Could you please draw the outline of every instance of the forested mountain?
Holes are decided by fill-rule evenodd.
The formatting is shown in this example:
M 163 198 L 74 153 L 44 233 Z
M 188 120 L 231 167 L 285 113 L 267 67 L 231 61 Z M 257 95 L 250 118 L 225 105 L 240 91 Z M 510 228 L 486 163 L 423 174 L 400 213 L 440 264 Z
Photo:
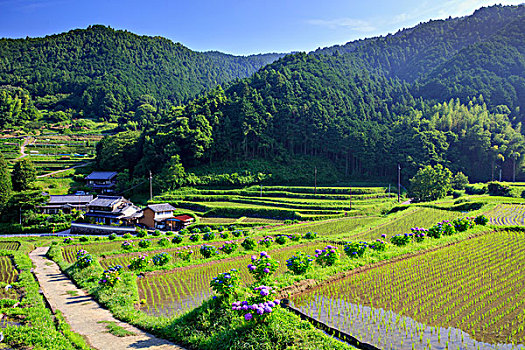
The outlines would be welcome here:
M 282 56 L 278 54 L 255 55 L 246 57 L 229 55 L 216 52 L 195 52 L 178 43 L 159 37 L 138 36 L 127 31 L 116 30 L 100 25 L 96 25 L 83 29 L 73 30 L 62 34 L 47 36 L 43 38 L 0 39 L 0 85 L 9 85 L 22 88 L 29 92 L 38 107 L 47 109 L 67 111 L 76 115 L 116 119 L 129 111 L 135 111 L 138 106 L 146 102 L 157 108 L 184 102 L 217 85 L 250 75 L 266 64 Z
M 329 50 L 307 54 L 301 53 L 287 56 L 263 68 L 250 77 L 213 91 L 185 105 L 154 116 L 155 123 L 142 122 L 143 132 L 125 136 L 127 143 L 142 156 L 130 158 L 126 165 L 115 163 L 109 142 L 99 148 L 99 166 L 103 168 L 128 168 L 140 177 L 149 169 L 165 174 L 179 162 L 188 167 L 220 161 L 258 158 L 285 161 L 306 155 L 321 157 L 337 165 L 344 174 L 360 177 L 394 177 L 399 162 L 405 176 L 412 176 L 421 165 L 441 163 L 456 171 L 462 171 L 475 180 L 489 180 L 500 169 L 507 178 L 512 175 L 514 159 L 522 160 L 525 144 L 521 129 L 519 104 L 523 102 L 523 39 L 525 32 L 522 16 L 525 6 L 493 7 L 478 10 L 470 17 L 425 23 L 392 36 L 358 43 L 350 50 Z M 499 78 L 492 85 L 486 80 L 486 76 Z M 112 138 L 113 145 L 119 145 L 118 135 Z M 441 84 L 441 90 L 432 88 L 432 84 Z

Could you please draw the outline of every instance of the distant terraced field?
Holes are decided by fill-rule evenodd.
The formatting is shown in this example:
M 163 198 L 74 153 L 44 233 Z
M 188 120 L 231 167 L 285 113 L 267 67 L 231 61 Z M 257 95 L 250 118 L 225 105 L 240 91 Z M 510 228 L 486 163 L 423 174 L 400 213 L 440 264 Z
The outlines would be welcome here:
M 525 225 L 525 205 L 517 204 L 500 204 L 490 211 L 485 214 L 489 219 L 490 224 L 497 225 Z

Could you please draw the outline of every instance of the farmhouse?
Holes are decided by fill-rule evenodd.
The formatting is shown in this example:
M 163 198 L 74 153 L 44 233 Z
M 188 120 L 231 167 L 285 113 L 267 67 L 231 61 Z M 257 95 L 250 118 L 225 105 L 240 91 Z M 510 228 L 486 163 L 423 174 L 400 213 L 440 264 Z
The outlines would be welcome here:
M 71 210 L 74 209 L 81 211 L 87 211 L 88 209 L 87 205 L 93 200 L 93 195 L 51 195 L 48 202 L 44 205 L 38 208 L 45 214 L 56 214 L 60 212 L 67 214 L 71 213 Z
M 116 184 L 116 178 L 118 174 L 117 172 L 107 172 L 95 171 L 85 177 L 86 185 L 91 188 L 96 192 L 102 194 L 109 194 L 114 193 Z
M 143 211 L 143 216 L 140 221 L 140 223 L 151 229 L 167 229 L 171 230 L 174 229 L 174 221 L 172 221 L 173 217 L 173 211 L 176 209 L 168 203 L 164 203 L 162 204 L 151 204 L 146 207 Z
M 121 224 L 130 226 L 138 223 L 143 214 L 141 209 L 128 200 L 121 196 L 112 196 L 100 195 L 88 204 L 88 211 L 84 216 L 98 223 L 102 223 L 107 225 L 112 224 Z

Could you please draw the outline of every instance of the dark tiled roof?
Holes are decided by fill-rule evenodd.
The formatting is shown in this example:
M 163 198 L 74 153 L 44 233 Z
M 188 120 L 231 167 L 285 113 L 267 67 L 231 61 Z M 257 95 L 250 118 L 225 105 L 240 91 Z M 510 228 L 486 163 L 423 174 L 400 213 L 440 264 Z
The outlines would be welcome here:
M 51 205 L 56 204 L 54 205 L 63 204 L 70 204 L 87 203 L 92 201 L 93 199 L 93 195 L 78 195 L 80 196 L 72 195 L 51 195 L 48 204 Z
M 122 199 L 123 200 L 124 198 L 120 196 L 104 196 L 100 195 L 93 200 L 89 203 L 89 206 L 104 207 L 109 207 L 113 206 L 116 202 Z
M 152 204 L 148 205 L 148 208 L 155 212 L 173 211 L 177 208 L 175 208 L 171 205 L 167 203 L 163 203 L 159 204 Z
M 110 180 L 118 175 L 118 173 L 116 172 L 99 172 L 95 171 L 85 177 L 85 180 Z

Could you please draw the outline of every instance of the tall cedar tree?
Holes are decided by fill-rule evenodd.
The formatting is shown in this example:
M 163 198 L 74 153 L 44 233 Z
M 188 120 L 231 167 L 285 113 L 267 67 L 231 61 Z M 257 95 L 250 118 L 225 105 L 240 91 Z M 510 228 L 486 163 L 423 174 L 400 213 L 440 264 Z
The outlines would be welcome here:
M 12 189 L 12 183 L 11 178 L 9 172 L 7 163 L 3 155 L 0 152 L 0 209 L 3 208 L 8 201 L 11 195 Z
M 33 188 L 33 184 L 36 179 L 36 170 L 33 163 L 27 158 L 23 158 L 15 164 L 13 169 L 12 176 L 12 183 L 14 191 L 24 191 L 29 190 Z

